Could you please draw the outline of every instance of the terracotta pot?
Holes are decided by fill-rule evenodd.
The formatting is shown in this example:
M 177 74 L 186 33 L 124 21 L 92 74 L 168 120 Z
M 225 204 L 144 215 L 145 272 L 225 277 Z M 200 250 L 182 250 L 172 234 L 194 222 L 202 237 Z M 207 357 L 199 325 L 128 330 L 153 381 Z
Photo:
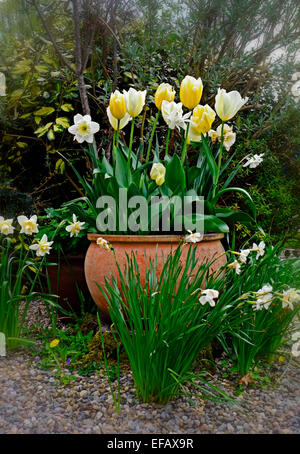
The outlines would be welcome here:
M 107 303 L 105 299 L 97 285 L 104 286 L 105 282 L 105 277 L 109 277 L 112 274 L 117 275 L 117 269 L 114 256 L 111 251 L 103 248 L 96 244 L 96 240 L 100 236 L 111 243 L 115 251 L 117 260 L 122 270 L 126 263 L 126 253 L 129 254 L 133 251 L 137 253 L 137 260 L 142 277 L 144 275 L 145 267 L 144 253 L 150 260 L 155 257 L 157 245 L 158 246 L 157 269 L 158 276 L 163 268 L 163 256 L 166 257 L 171 251 L 171 246 L 175 249 L 180 241 L 185 237 L 177 235 L 140 236 L 136 235 L 101 235 L 92 233 L 87 235 L 91 243 L 88 249 L 85 260 L 85 275 L 87 284 L 92 297 L 104 316 L 109 318 L 108 307 Z M 221 240 L 225 235 L 219 234 L 206 234 L 201 242 L 195 243 L 196 251 L 196 256 L 200 263 L 207 259 L 208 260 L 218 257 L 209 270 L 214 271 L 218 269 L 226 263 L 226 255 L 221 255 L 225 253 Z M 186 257 L 189 248 L 183 248 L 182 253 L 182 259 Z
M 60 255 L 60 270 L 57 265 L 49 266 L 47 267 L 51 288 L 51 292 L 59 296 L 58 302 L 62 308 L 73 311 L 79 315 L 81 310 L 81 305 L 80 298 L 78 294 L 77 287 L 81 290 L 86 299 L 90 297 L 88 288 L 87 287 L 84 272 L 84 265 L 85 255 L 83 254 L 74 256 L 70 255 Z M 58 263 L 58 257 L 55 255 L 50 255 L 48 261 Z

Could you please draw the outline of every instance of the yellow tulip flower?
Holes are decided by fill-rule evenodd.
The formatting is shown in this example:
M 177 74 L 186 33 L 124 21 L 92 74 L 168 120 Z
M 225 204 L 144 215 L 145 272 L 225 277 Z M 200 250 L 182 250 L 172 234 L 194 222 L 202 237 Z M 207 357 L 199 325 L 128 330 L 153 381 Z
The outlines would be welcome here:
M 194 109 L 199 103 L 202 95 L 203 87 L 201 78 L 196 79 L 193 77 L 188 75 L 181 81 L 180 92 L 180 99 L 183 105 L 189 109 Z
M 210 131 L 212 123 L 214 122 L 216 114 L 212 108 L 208 105 L 206 104 L 205 106 L 199 105 L 198 106 L 194 108 L 190 123 L 191 123 L 191 128 L 195 134 L 204 134 Z
M 162 102 L 165 100 L 169 102 L 170 102 L 174 101 L 175 97 L 175 91 L 171 85 L 167 83 L 163 83 L 161 84 L 160 84 L 156 91 L 155 96 L 155 104 L 157 108 L 157 109 L 161 110 Z
M 109 105 L 110 111 L 113 116 L 114 117 L 118 120 L 121 120 L 125 115 L 127 111 L 126 110 L 125 96 L 122 94 L 117 90 L 115 92 L 111 94 Z

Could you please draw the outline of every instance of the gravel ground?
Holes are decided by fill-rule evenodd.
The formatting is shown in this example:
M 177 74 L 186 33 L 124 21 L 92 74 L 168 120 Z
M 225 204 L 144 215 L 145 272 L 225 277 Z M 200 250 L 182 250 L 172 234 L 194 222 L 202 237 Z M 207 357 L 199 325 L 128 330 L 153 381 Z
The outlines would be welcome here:
M 226 403 L 218 403 L 194 397 L 190 400 L 181 396 L 165 406 L 142 404 L 136 398 L 131 374 L 127 372 L 121 375 L 121 415 L 116 413 L 104 371 L 88 376 L 76 376 L 76 380 L 65 386 L 58 385 L 54 371 L 42 371 L 30 362 L 31 358 L 26 350 L 17 350 L 0 359 L 0 434 L 83 434 L 87 433 L 104 434 L 138 434 L 142 433 L 163 434 L 273 434 L 300 434 L 300 375 L 297 363 L 278 363 L 273 371 L 278 383 L 263 389 L 259 387 L 248 387 L 236 400 L 239 406 Z M 227 393 L 233 395 L 234 387 L 233 382 L 223 378 L 216 377 L 218 385 L 222 384 Z

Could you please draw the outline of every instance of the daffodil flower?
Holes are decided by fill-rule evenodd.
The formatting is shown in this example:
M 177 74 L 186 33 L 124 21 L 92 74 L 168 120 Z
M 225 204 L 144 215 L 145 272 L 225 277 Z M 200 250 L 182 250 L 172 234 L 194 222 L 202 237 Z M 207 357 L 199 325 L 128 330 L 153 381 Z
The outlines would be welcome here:
M 73 223 L 66 227 L 66 231 L 69 232 L 70 232 L 70 235 L 71 239 L 74 235 L 77 237 L 79 233 L 84 227 L 85 222 L 83 222 L 77 221 L 77 218 L 75 214 L 73 214 Z
M 256 259 L 258 260 L 259 257 L 264 255 L 265 253 L 265 244 L 262 240 L 258 245 L 255 243 L 254 242 L 251 251 L 257 252 Z
M 23 215 L 17 217 L 18 223 L 20 224 L 21 228 L 20 232 L 21 234 L 24 233 L 27 235 L 31 235 L 34 233 L 38 233 L 37 215 L 34 215 L 29 218 Z
M 162 115 L 169 128 L 173 130 L 176 126 L 179 131 L 181 127 L 184 131 L 186 128 L 186 122 L 190 116 L 192 112 L 189 112 L 183 116 L 182 103 L 169 102 L 165 100 L 162 101 L 161 109 Z
M 207 289 L 202 290 L 200 299 L 199 297 L 199 302 L 203 305 L 207 304 L 208 302 L 211 307 L 214 307 L 216 303 L 215 300 L 216 299 L 219 297 L 219 291 L 212 289 Z
M 249 168 L 256 168 L 259 164 L 263 162 L 263 160 L 262 156 L 264 156 L 264 153 L 263 153 L 259 155 L 258 154 L 254 154 L 252 157 L 248 158 L 247 162 L 244 165 L 243 163 L 243 167 L 245 167 L 249 166 Z
M 189 235 L 185 237 L 185 242 L 190 242 L 195 243 L 200 242 L 203 238 L 203 234 L 202 234 L 199 232 L 192 233 L 192 231 L 191 230 L 187 230 L 189 233 Z
M 256 297 L 256 306 L 254 306 L 254 310 L 260 310 L 263 308 L 268 309 L 271 303 L 273 298 L 273 294 L 272 293 L 273 289 L 271 285 L 267 284 L 257 291 L 258 292 L 253 292 Z
M 241 265 L 239 261 L 237 260 L 235 260 L 235 261 L 227 265 L 228 268 L 231 268 L 235 269 L 236 274 L 240 274 L 241 272 Z
M 36 255 L 39 257 L 43 257 L 45 254 L 49 254 L 53 243 L 53 241 L 51 241 L 49 242 L 46 234 L 44 234 L 40 241 L 37 242 L 37 243 L 30 246 L 29 245 L 29 249 L 34 250 L 36 251 Z
M 6 219 L 5 221 L 4 217 L 0 216 L 0 232 L 4 235 L 14 234 L 13 233 L 15 228 L 12 225 L 13 219 Z
M 98 132 L 100 127 L 98 123 L 92 121 L 90 115 L 86 115 L 82 116 L 81 114 L 74 115 L 74 125 L 70 126 L 68 129 L 69 132 L 74 135 L 74 140 L 77 140 L 78 143 L 82 143 L 85 141 L 88 143 L 93 143 L 95 133 Z
M 108 241 L 101 237 L 98 237 L 96 241 L 96 244 L 105 249 L 106 250 L 111 250 L 112 248 L 112 247 Z

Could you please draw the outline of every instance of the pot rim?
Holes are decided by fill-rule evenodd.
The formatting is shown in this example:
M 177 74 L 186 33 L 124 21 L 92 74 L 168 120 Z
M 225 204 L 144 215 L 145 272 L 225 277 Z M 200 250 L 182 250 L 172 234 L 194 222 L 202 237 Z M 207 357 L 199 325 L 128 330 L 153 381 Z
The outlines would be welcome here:
M 101 233 L 87 233 L 87 237 L 90 241 L 94 242 L 100 237 L 110 242 L 115 243 L 168 243 L 173 242 L 178 243 L 184 239 L 187 235 L 121 235 L 105 234 L 101 235 Z M 214 241 L 223 239 L 225 234 L 221 233 L 211 233 L 207 234 L 204 234 L 203 238 L 200 242 Z

